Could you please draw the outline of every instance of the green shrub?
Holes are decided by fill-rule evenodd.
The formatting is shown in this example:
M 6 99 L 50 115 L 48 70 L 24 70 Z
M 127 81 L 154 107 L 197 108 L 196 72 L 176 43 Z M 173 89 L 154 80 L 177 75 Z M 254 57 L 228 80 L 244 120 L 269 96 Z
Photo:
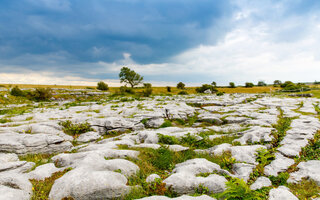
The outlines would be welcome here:
M 219 91 L 215 94 L 218 96 L 222 96 L 226 93 Z
M 208 90 L 210 90 L 212 94 L 213 93 L 218 91 L 217 90 L 214 86 L 208 84 L 204 84 L 200 87 L 196 88 L 196 92 L 199 93 L 203 93 Z
M 169 86 L 166 87 L 167 91 L 167 92 L 171 92 L 171 87 Z
M 245 85 L 245 87 L 250 88 L 254 86 L 254 84 L 250 82 L 246 82 Z
M 77 137 L 78 136 L 83 133 L 89 132 L 90 131 L 94 131 L 94 130 L 90 125 L 88 122 L 82 123 L 73 123 L 69 120 L 65 121 L 63 121 L 59 122 L 59 125 L 63 126 L 63 130 L 66 134 Z
M 263 86 L 267 86 L 267 84 L 263 81 L 259 81 L 257 85 L 257 86 L 262 87 Z
M 153 89 L 152 91 L 152 87 L 151 83 L 144 83 L 144 87 L 143 94 L 144 97 L 149 97 L 152 93 Z
M 134 89 L 126 86 L 121 86 L 120 89 L 120 93 L 123 94 L 127 93 L 130 94 L 135 94 L 135 93 Z
M 275 156 L 266 149 L 262 148 L 258 148 L 260 149 L 257 149 L 256 153 L 257 159 L 256 159 L 262 166 L 266 166 L 268 164 L 273 160 L 274 160 Z
M 188 92 L 184 91 L 181 91 L 177 94 L 180 95 L 188 95 Z
M 287 181 L 287 180 L 289 177 L 290 176 L 288 172 L 283 172 L 279 174 L 277 175 L 279 176 L 269 176 L 269 178 L 271 181 L 273 185 L 277 186 L 281 185 L 285 185 Z
M 101 81 L 97 83 L 97 89 L 100 90 L 105 91 L 109 90 L 109 88 L 107 84 L 102 81 Z
M 159 143 L 172 145 L 175 144 L 179 144 L 179 141 L 176 137 L 172 136 L 163 135 L 158 133 Z
M 36 89 L 28 94 L 29 98 L 36 101 L 46 101 L 50 100 L 51 97 L 52 99 L 52 90 L 49 88 L 36 88 Z
M 256 191 L 250 189 L 250 188 L 246 183 L 244 180 L 235 178 L 233 178 L 225 184 L 227 188 L 222 194 L 218 195 L 220 199 L 221 198 L 227 200 L 258 200 L 263 199 L 263 195 Z
M 236 88 L 236 87 L 234 82 L 230 82 L 229 85 L 230 88 Z
M 180 81 L 177 85 L 177 89 L 185 89 L 185 84 L 181 82 Z
M 17 86 L 16 86 L 12 88 L 10 92 L 11 95 L 14 96 L 25 96 L 26 95 L 25 92 L 24 92 Z
M 162 128 L 171 127 L 172 125 L 171 121 L 167 120 L 165 120 L 165 122 L 158 128 Z

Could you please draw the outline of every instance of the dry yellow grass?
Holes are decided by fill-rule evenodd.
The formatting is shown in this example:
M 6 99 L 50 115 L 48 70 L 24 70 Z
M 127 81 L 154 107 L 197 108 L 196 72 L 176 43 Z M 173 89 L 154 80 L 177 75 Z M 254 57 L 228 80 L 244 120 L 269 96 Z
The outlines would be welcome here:
M 70 89 L 84 89 L 88 87 L 96 88 L 94 87 L 96 86 L 82 86 L 66 85 L 42 85 L 26 84 L 1 84 L 1 86 L 8 87 L 6 88 L 17 86 L 20 88 L 53 88 Z

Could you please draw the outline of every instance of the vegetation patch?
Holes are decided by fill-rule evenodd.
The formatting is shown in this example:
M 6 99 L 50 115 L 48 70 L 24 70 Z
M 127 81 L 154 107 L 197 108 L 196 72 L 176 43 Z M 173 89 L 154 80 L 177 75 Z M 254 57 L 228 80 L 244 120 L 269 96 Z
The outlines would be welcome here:
M 45 200 L 49 199 L 49 194 L 52 187 L 56 179 L 60 178 L 61 177 L 66 173 L 71 170 L 72 170 L 72 168 L 68 168 L 61 172 L 57 172 L 53 174 L 52 175 L 51 177 L 47 178 L 44 180 L 33 180 L 35 179 L 30 180 L 33 186 L 32 191 L 33 189 L 33 195 L 31 198 L 31 200 Z M 66 198 L 70 200 L 72 199 L 68 198 Z
M 287 185 L 293 193 L 294 194 L 300 199 L 311 199 L 315 198 L 320 197 L 320 192 L 319 194 L 320 189 L 320 185 L 319 187 L 314 181 L 310 180 L 302 179 L 299 183 L 295 184 L 289 184 Z
M 31 170 L 32 170 L 41 165 L 49 163 L 52 161 L 51 158 L 56 155 L 54 154 L 26 154 L 28 155 L 20 156 L 19 155 L 19 160 L 30 162 L 34 162 L 35 164 Z
M 63 126 L 63 132 L 74 137 L 75 138 L 77 138 L 80 134 L 85 133 L 90 131 L 94 131 L 94 130 L 90 125 L 88 122 L 80 123 L 73 123 L 70 120 L 64 121 L 59 122 L 59 125 Z

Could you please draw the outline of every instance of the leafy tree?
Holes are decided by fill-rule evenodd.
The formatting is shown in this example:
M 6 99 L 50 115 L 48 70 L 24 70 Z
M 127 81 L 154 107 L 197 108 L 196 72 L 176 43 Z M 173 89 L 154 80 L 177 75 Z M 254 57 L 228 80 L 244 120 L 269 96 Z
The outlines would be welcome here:
M 107 84 L 102 81 L 101 81 L 97 83 L 97 89 L 100 90 L 105 91 L 109 90 L 109 88 Z
M 171 92 L 171 87 L 169 86 L 166 87 L 167 91 L 167 92 Z
M 119 74 L 120 82 L 123 83 L 128 83 L 132 88 L 137 85 L 138 85 L 143 82 L 143 77 L 134 71 L 127 67 L 122 67 L 120 72 Z
M 210 84 L 214 87 L 216 87 L 216 85 L 217 85 L 215 81 L 214 81 Z
M 250 82 L 246 82 L 245 85 L 245 87 L 250 88 L 254 86 L 254 84 Z
M 263 81 L 259 81 L 257 85 L 261 87 L 262 86 L 267 86 L 267 84 Z
M 177 85 L 177 88 L 180 89 L 185 89 L 185 84 L 181 82 L 180 81 Z
M 230 88 L 235 88 L 236 87 L 234 82 L 230 82 L 229 85 Z
M 279 80 L 275 80 L 273 84 L 274 87 L 277 87 L 281 85 L 283 83 Z

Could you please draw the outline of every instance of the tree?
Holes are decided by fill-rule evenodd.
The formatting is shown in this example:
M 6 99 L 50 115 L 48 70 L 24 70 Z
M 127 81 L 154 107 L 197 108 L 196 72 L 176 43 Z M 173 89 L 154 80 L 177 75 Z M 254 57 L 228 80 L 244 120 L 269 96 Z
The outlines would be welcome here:
M 245 85 L 245 87 L 250 88 L 254 86 L 254 84 L 250 82 L 246 82 Z
M 273 84 L 274 87 L 277 87 L 281 85 L 283 83 L 279 80 L 275 80 Z
M 258 86 L 267 86 L 267 84 L 263 81 L 259 81 L 257 85 Z
M 185 84 L 181 82 L 180 81 L 177 85 L 177 88 L 180 89 L 185 89 Z
M 214 81 L 210 84 L 214 87 L 216 87 L 216 82 Z
M 97 83 L 97 89 L 100 90 L 105 91 L 109 90 L 109 88 L 107 84 L 102 81 L 101 81 Z
M 235 83 L 234 82 L 230 82 L 229 85 L 230 88 L 235 88 Z
M 137 85 L 138 85 L 143 82 L 143 77 L 127 67 L 122 67 L 120 72 L 119 74 L 120 82 L 123 83 L 128 83 L 131 87 L 132 88 Z

